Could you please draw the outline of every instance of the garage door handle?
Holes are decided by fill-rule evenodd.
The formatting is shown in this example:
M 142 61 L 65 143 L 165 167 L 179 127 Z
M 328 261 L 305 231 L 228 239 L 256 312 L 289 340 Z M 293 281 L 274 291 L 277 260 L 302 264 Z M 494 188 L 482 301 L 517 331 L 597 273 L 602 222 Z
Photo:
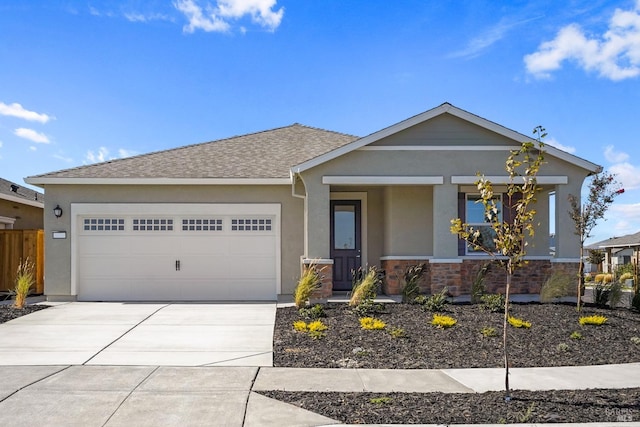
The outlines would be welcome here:
M 175 265 L 176 271 L 180 271 L 180 260 L 176 260 Z

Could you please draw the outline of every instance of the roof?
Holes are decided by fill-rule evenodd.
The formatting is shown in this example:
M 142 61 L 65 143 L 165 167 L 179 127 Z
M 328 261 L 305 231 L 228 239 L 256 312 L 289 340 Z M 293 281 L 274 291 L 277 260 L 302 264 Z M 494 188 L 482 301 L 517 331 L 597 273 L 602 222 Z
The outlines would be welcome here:
M 0 199 L 6 200 L 32 206 L 43 208 L 44 204 L 44 195 L 41 193 L 30 189 L 10 181 L 0 178 Z
M 450 114 L 491 131 L 516 141 L 518 145 L 525 141 L 535 142 L 531 137 L 517 132 L 461 109 L 449 103 L 444 103 L 439 106 L 405 120 L 331 151 L 325 154 L 292 167 L 292 173 L 299 173 L 341 156 L 416 125 L 427 121 L 443 114 Z M 602 171 L 602 167 L 598 165 L 549 145 L 545 145 L 544 150 L 547 154 L 583 168 L 591 173 L 598 173 Z
M 587 247 L 588 249 L 609 248 L 618 248 L 625 247 L 640 246 L 640 232 L 636 233 L 612 238 L 598 242 L 592 244 Z
M 30 177 L 26 181 L 31 184 L 74 183 L 83 183 L 83 178 L 88 183 L 110 182 L 131 183 L 156 181 L 160 179 L 193 183 L 197 180 L 272 180 L 275 184 L 284 179 L 290 184 L 290 170 L 291 166 L 314 158 L 358 139 L 356 136 L 314 128 L 298 124 L 260 132 L 192 145 L 58 171 Z

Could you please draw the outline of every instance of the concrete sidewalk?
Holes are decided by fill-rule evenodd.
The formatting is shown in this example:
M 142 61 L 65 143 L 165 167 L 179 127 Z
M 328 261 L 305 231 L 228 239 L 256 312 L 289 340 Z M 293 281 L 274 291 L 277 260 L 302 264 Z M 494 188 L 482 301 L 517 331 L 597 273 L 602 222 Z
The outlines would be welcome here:
M 310 426 L 339 425 L 337 421 L 255 393 L 264 390 L 370 392 L 445 392 L 470 393 L 502 389 L 502 385 L 491 385 L 502 378 L 502 370 L 484 369 L 447 370 L 296 369 L 290 368 L 244 367 L 95 366 L 0 366 L 0 426 L 46 425 L 51 426 L 199 426 Z M 619 388 L 637 387 L 640 376 L 640 363 L 634 364 L 563 368 L 517 368 L 512 370 L 511 381 L 514 389 L 542 390 L 614 387 Z M 633 422 L 620 424 L 626 426 L 640 426 L 640 412 L 633 415 Z M 615 421 L 588 426 L 615 426 Z

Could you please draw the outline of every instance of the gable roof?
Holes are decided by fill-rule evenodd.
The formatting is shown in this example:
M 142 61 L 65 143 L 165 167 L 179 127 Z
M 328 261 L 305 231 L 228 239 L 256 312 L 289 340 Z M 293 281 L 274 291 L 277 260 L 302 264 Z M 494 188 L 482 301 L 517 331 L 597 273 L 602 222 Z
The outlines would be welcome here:
M 102 183 L 133 184 L 192 184 L 235 183 L 290 184 L 290 170 L 291 166 L 314 158 L 327 152 L 356 140 L 355 136 L 295 124 L 289 126 L 255 133 L 161 151 L 48 173 L 27 178 L 26 182 L 33 184 L 98 184 Z
M 427 121 L 443 114 L 449 114 L 513 140 L 519 145 L 525 141 L 535 142 L 531 137 L 517 132 L 456 107 L 449 103 L 444 103 L 439 106 L 359 139 L 349 144 L 337 148 L 325 154 L 296 165 L 292 169 L 292 173 L 299 173 L 329 161 L 411 127 Z M 547 154 L 583 168 L 593 173 L 601 172 L 602 167 L 586 160 L 568 153 L 549 145 L 545 145 L 544 150 Z
M 0 199 L 23 204 L 26 205 L 42 208 L 44 207 L 44 195 L 41 193 L 19 185 L 13 182 L 0 178 Z
M 636 233 L 612 238 L 595 243 L 588 246 L 587 249 L 610 248 L 616 248 L 627 247 L 640 246 L 640 232 Z

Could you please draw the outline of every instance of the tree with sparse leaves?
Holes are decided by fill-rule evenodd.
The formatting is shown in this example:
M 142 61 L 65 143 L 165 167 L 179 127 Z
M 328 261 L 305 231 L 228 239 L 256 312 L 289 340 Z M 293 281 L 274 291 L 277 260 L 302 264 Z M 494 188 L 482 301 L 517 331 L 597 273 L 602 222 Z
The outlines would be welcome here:
M 614 175 L 606 172 L 601 172 L 593 176 L 588 186 L 588 194 L 587 201 L 581 205 L 579 197 L 571 194 L 568 197 L 570 204 L 569 214 L 575 225 L 575 229 L 574 233 L 579 236 L 580 242 L 580 255 L 582 256 L 584 248 L 584 243 L 591 235 L 592 230 L 600 219 L 604 218 L 604 215 L 617 196 L 624 193 L 624 189 L 615 179 Z M 579 265 L 577 293 L 577 310 L 581 311 L 581 298 L 584 293 L 585 284 L 584 279 L 584 266 L 581 258 Z
M 537 184 L 537 174 L 544 161 L 543 152 L 544 145 L 540 140 L 546 136 L 545 129 L 539 126 L 534 129 L 534 133 L 538 138 L 538 143 L 524 142 L 519 150 L 513 150 L 507 159 L 505 168 L 508 173 L 507 193 L 501 207 L 499 199 L 495 196 L 492 183 L 479 173 L 479 179 L 476 183 L 480 196 L 479 202 L 483 204 L 485 219 L 492 229 L 493 239 L 485 239 L 480 229 L 465 223 L 459 218 L 453 219 L 450 231 L 460 237 L 476 250 L 482 251 L 495 258 L 506 271 L 505 305 L 503 327 L 503 351 L 504 355 L 506 400 L 510 400 L 511 396 L 509 384 L 509 362 L 507 336 L 509 309 L 509 294 L 514 271 L 525 264 L 527 238 L 535 235 L 534 224 L 536 196 L 541 189 Z M 502 209 L 510 209 L 512 213 L 510 220 L 505 222 L 501 214 Z

